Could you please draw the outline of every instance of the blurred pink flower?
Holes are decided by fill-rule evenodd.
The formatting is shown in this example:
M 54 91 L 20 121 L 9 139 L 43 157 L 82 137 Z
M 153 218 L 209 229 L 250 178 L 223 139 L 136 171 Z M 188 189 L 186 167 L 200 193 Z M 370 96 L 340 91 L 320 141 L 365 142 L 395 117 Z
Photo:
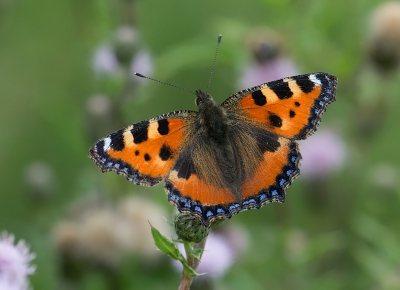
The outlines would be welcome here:
M 342 139 L 335 132 L 328 130 L 319 130 L 310 138 L 300 142 L 300 145 L 302 158 L 300 170 L 300 176 L 304 178 L 313 179 L 324 177 L 343 166 L 346 156 L 346 147 Z
M 153 65 L 150 53 L 144 49 L 140 40 L 140 36 L 134 27 L 128 26 L 121 26 L 116 31 L 111 44 L 101 46 L 95 51 L 92 62 L 92 67 L 95 73 L 99 75 L 118 75 L 124 72 L 124 68 L 127 67 L 130 75 L 134 80 L 141 80 L 136 76 L 134 76 L 134 72 L 138 72 L 144 75 L 151 75 L 153 71 Z
M 278 57 L 258 63 L 253 64 L 253 65 L 246 68 L 245 69 L 242 76 L 239 81 L 239 84 L 242 89 L 247 88 L 253 87 L 264 83 L 283 78 L 292 76 L 297 74 L 297 70 L 293 62 L 287 58 L 279 57 Z
M 144 50 L 142 50 L 137 53 L 132 61 L 130 69 L 130 73 L 133 78 L 138 81 L 143 81 L 144 79 L 133 75 L 135 74 L 133 73 L 137 72 L 142 74 L 146 76 L 151 76 L 153 73 L 153 62 L 150 53 Z
M 198 273 L 206 273 L 208 277 L 212 277 L 214 278 L 222 276 L 233 264 L 240 255 L 247 249 L 248 243 L 248 238 L 246 233 L 242 228 L 230 226 L 217 231 L 211 231 L 207 239 L 206 245 L 199 265 L 196 271 Z M 173 260 L 175 266 L 180 270 L 183 268 L 180 262 Z M 183 244 L 176 244 L 185 257 L 185 254 Z
M 20 290 L 25 288 L 22 288 L 18 285 L 16 285 L 9 281 L 5 280 L 0 280 L 0 290 Z
M 99 75 L 105 74 L 108 75 L 117 75 L 122 72 L 121 65 L 118 60 L 112 47 L 108 46 L 102 46 L 97 49 L 95 53 L 93 58 L 92 67 L 95 73 Z M 138 72 L 144 75 L 149 76 L 153 73 L 153 64 L 151 56 L 149 52 L 145 50 L 141 50 L 136 53 L 132 60 L 129 68 L 131 77 L 135 80 L 140 81 L 140 77 L 134 76 L 134 72 Z
M 24 241 L 20 241 L 14 246 L 14 236 L 3 232 L 0 237 L 0 290 L 11 290 L 16 289 L 21 290 L 28 289 L 28 281 L 27 276 L 33 274 L 35 271 L 35 267 L 28 264 L 35 258 L 35 255 L 29 252 L 29 250 Z
M 113 50 L 110 46 L 106 45 L 98 48 L 95 52 L 93 58 L 92 67 L 95 73 L 100 74 L 118 74 L 120 70 L 120 65 L 117 59 Z

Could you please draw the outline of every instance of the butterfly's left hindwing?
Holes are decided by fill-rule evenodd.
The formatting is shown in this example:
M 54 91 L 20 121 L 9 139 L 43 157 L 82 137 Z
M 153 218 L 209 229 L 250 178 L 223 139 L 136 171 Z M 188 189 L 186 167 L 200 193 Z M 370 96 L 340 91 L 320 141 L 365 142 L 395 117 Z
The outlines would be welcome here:
M 306 138 L 314 133 L 328 104 L 335 101 L 335 97 L 337 81 L 336 77 L 326 73 L 315 73 L 290 77 L 260 85 L 237 93 L 232 96 L 223 102 L 222 106 L 230 110 L 238 113 L 242 118 L 255 123 L 269 131 L 275 133 L 280 136 L 297 140 Z
M 124 176 L 129 180 L 138 185 L 152 186 L 160 182 L 169 171 L 172 166 L 179 155 L 181 148 L 185 142 L 185 131 L 189 121 L 195 119 L 197 112 L 185 111 L 177 111 L 172 113 L 166 114 L 131 125 L 111 134 L 104 138 L 97 141 L 91 148 L 89 152 L 89 157 L 101 168 L 103 172 L 114 171 Z

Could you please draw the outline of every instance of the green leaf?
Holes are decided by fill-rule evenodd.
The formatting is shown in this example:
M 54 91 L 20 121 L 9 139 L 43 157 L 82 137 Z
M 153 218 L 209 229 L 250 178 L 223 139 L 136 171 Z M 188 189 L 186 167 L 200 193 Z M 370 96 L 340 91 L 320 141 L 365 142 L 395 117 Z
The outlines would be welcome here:
M 185 259 L 182 254 L 176 246 L 175 243 L 170 240 L 163 235 L 155 228 L 150 224 L 151 228 L 151 232 L 156 246 L 164 253 L 168 255 L 174 259 L 182 262 L 182 260 L 186 262 Z
M 195 277 L 199 275 L 195 270 L 186 263 L 186 260 L 185 263 L 182 263 L 184 267 L 188 272 L 191 277 Z
M 155 228 L 150 224 L 151 228 L 151 232 L 156 246 L 164 253 L 168 255 L 174 259 L 180 261 L 190 275 L 191 277 L 195 277 L 199 274 L 197 273 L 196 273 L 194 269 L 189 266 L 186 260 L 182 254 L 176 246 L 175 243 L 170 240 L 163 235 Z
M 198 260 L 202 259 L 201 258 L 201 256 L 204 250 L 202 249 L 201 249 L 195 248 L 197 249 L 193 249 L 191 254 Z
M 181 243 L 182 245 L 185 241 L 184 240 L 177 238 L 179 239 L 173 239 L 173 242 L 177 243 Z

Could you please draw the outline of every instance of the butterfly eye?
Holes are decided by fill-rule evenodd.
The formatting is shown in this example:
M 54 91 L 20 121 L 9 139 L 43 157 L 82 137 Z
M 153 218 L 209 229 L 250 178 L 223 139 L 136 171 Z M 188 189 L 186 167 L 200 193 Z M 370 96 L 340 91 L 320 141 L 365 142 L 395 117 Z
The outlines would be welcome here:
M 197 98 L 196 96 L 195 103 L 198 108 L 201 103 L 201 100 L 198 96 Z

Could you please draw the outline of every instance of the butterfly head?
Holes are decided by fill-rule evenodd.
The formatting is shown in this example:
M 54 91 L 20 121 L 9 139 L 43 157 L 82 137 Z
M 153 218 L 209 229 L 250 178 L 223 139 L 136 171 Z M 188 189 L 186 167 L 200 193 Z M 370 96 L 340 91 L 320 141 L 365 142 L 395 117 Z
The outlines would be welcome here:
M 200 90 L 196 90 L 196 96 L 195 102 L 197 106 L 200 109 L 209 106 L 213 106 L 215 103 L 212 97 L 207 93 Z
M 216 103 L 210 95 L 200 90 L 196 90 L 196 94 L 197 96 L 196 100 L 196 104 L 199 108 L 197 121 L 199 126 L 198 130 L 202 131 L 210 140 L 215 140 L 219 142 L 225 135 L 227 131 L 227 125 L 228 121 L 226 111 L 223 107 Z

